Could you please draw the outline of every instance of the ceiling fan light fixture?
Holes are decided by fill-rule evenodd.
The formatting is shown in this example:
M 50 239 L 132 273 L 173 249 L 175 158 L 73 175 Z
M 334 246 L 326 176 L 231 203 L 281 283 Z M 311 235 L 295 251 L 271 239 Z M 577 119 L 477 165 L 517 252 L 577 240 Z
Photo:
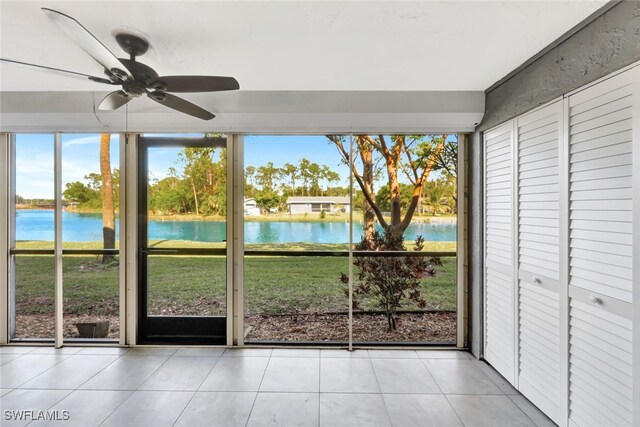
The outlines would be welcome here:
M 150 93 L 149 94 L 150 97 L 159 102 L 162 102 L 166 100 L 167 96 L 167 94 L 166 93 L 162 91 L 157 90 Z
M 123 70 L 117 68 L 113 68 L 109 70 L 110 74 L 110 78 L 111 77 L 117 82 L 123 82 L 128 79 L 128 74 Z
M 151 82 L 148 87 L 156 91 L 161 91 L 163 92 L 167 90 L 168 88 L 167 84 L 161 81 L 153 81 L 155 82 Z

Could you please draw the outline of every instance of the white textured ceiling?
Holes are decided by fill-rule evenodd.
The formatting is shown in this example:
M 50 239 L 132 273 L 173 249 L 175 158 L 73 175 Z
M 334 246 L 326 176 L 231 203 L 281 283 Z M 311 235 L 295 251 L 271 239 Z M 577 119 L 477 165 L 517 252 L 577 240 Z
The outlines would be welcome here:
M 153 47 L 140 59 L 162 75 L 183 74 L 231 75 L 237 78 L 243 91 L 301 92 L 356 91 L 378 92 L 391 91 L 483 91 L 603 5 L 607 0 L 544 1 L 183 1 L 4 1 L 0 1 L 0 57 L 99 75 L 103 71 L 41 12 L 41 6 L 53 8 L 76 18 L 118 56 L 125 56 L 111 35 L 123 31 L 135 31 L 144 35 Z M 107 86 L 80 79 L 0 64 L 0 92 L 56 91 L 83 92 L 110 90 Z M 12 106 L 3 101 L 0 113 L 13 112 Z M 145 99 L 146 107 L 157 110 L 161 107 Z M 224 114 L 224 104 L 216 112 Z

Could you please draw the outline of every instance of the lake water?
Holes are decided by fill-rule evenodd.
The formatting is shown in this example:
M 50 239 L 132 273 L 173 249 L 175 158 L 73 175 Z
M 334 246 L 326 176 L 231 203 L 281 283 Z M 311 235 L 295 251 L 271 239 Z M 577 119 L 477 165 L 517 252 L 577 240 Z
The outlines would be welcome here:
M 349 243 L 349 224 L 345 222 L 258 222 L 246 221 L 244 227 L 245 243 L 277 243 L 300 242 L 323 243 Z M 218 221 L 150 221 L 149 226 L 149 240 L 189 240 L 203 242 L 220 242 L 226 239 L 226 223 Z M 52 210 L 16 210 L 16 240 L 54 240 L 54 214 Z M 63 241 L 88 242 L 102 240 L 102 225 L 101 214 L 93 214 L 62 212 Z M 416 223 L 409 226 L 405 234 L 405 240 L 412 240 L 421 234 L 426 241 L 456 241 L 456 225 L 439 223 Z M 354 224 L 354 241 L 358 241 L 361 236 L 361 224 Z M 119 228 L 116 223 L 116 233 Z

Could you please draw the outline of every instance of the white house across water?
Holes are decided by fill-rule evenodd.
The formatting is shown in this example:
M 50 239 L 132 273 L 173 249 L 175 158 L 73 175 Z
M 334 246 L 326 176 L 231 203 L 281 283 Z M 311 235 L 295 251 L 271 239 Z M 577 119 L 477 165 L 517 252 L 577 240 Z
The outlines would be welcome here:
M 286 202 L 287 208 L 287 212 L 291 214 L 319 213 L 323 211 L 329 213 L 350 212 L 350 202 L 349 197 L 337 196 L 319 196 L 299 197 L 289 197 Z

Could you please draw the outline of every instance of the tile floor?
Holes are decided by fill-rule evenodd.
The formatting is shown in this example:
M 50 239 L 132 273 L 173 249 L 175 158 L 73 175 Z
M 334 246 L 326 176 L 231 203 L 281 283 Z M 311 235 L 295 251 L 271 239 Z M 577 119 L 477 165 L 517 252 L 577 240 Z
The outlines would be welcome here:
M 57 350 L 46 347 L 0 347 L 0 425 L 5 426 L 150 426 L 331 426 L 396 426 L 554 426 L 552 422 L 515 390 L 487 364 L 474 359 L 464 352 L 420 350 L 358 350 L 350 353 L 344 350 L 310 349 L 137 348 L 133 349 L 68 347 Z M 61 417 L 68 411 L 69 420 L 48 421 L 14 420 L 20 410 L 35 411 L 21 414 L 37 417 L 41 411 Z

